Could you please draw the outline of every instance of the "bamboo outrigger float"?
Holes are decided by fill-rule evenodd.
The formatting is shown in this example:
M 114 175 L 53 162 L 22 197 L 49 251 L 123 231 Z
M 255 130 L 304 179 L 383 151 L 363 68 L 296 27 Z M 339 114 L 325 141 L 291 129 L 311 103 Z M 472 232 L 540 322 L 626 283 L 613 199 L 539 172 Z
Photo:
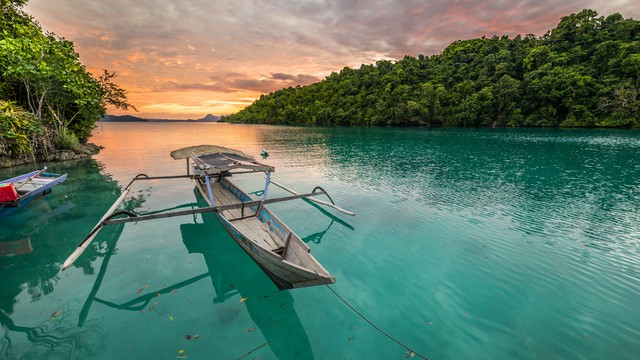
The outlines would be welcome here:
M 63 270 L 69 267 L 82 253 L 104 225 L 147 220 L 209 212 L 214 212 L 225 228 L 234 239 L 271 279 L 279 289 L 285 289 L 335 283 L 335 279 L 310 253 L 310 249 L 296 234 L 265 207 L 267 204 L 298 199 L 307 199 L 352 216 L 356 214 L 336 206 L 325 190 L 319 187 L 314 188 L 311 193 L 301 194 L 271 181 L 271 174 L 275 169 L 271 166 L 259 163 L 252 157 L 236 150 L 210 145 L 200 145 L 177 150 L 170 153 L 173 159 L 187 159 L 187 175 L 152 177 L 141 174 L 134 178 L 116 201 L 99 222 L 64 263 Z M 127 211 L 116 211 L 119 205 L 126 197 L 133 182 L 140 180 L 190 178 L 195 179 L 197 189 L 207 201 L 209 207 L 160 213 L 134 214 Z M 232 175 L 245 173 L 266 173 L 266 179 L 261 200 L 255 200 L 233 183 Z M 269 186 L 272 183 L 293 195 L 277 198 L 267 198 Z M 312 198 L 319 195 L 325 195 L 330 202 Z M 190 159 L 193 163 L 194 174 L 190 174 Z M 124 214 L 127 218 L 114 218 Z

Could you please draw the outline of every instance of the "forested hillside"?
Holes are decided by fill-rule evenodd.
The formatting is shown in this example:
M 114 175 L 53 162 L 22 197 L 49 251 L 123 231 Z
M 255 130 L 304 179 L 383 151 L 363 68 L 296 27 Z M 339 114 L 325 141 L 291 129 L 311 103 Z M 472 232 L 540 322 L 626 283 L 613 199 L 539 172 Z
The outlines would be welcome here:
M 557 27 L 541 37 L 527 36 L 482 38 L 453 42 L 440 55 L 412 57 L 408 56 L 397 62 L 379 61 L 374 65 L 363 65 L 358 69 L 345 68 L 310 86 L 288 88 L 265 95 L 243 110 L 227 117 L 225 121 L 252 123 L 324 125 L 413 125 L 436 126 L 529 126 L 566 127 L 640 127 L 640 21 L 625 19 L 618 13 L 605 17 L 599 16 L 593 9 L 563 17 Z

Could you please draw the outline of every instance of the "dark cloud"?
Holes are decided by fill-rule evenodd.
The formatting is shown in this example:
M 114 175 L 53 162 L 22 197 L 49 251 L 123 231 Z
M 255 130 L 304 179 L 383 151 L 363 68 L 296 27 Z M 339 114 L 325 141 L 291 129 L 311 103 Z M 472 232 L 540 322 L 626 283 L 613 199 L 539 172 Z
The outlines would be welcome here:
M 158 86 L 153 90 L 158 92 L 177 91 L 199 91 L 221 93 L 234 93 L 240 91 L 236 88 L 230 87 L 229 84 L 211 84 L 189 83 L 191 84 L 171 82 L 162 86 Z
M 181 91 L 199 91 L 219 93 L 237 93 L 243 91 L 250 91 L 264 93 L 269 93 L 286 87 L 300 85 L 307 85 L 319 81 L 319 78 L 311 75 L 299 74 L 295 75 L 282 73 L 273 73 L 269 78 L 256 79 L 246 74 L 235 73 L 231 72 L 221 76 L 215 75 L 208 77 L 212 81 L 208 83 L 185 83 L 174 81 L 170 81 L 160 86 L 156 86 L 153 90 L 158 92 Z
M 299 55 L 299 51 L 290 48 L 292 43 L 307 48 L 324 48 L 326 53 L 345 53 L 351 55 L 367 52 L 381 53 L 397 58 L 418 53 L 437 44 L 440 49 L 457 39 L 493 35 L 542 34 L 556 25 L 561 16 L 589 7 L 607 13 L 618 11 L 627 17 L 640 15 L 640 4 L 636 1 L 613 1 L 609 2 L 576 0 L 519 0 L 514 1 L 494 0 L 383 0 L 379 1 L 357 0 L 330 1 L 326 0 L 307 1 L 289 0 L 275 2 L 186 0 L 156 0 L 151 3 L 116 0 L 90 1 L 71 4 L 65 0 L 30 0 L 28 10 L 34 9 L 45 24 L 55 21 L 70 22 L 96 31 L 79 32 L 74 40 L 89 47 L 104 46 L 106 42 L 96 43 L 95 35 L 109 33 L 109 39 L 106 45 L 114 50 L 129 50 L 143 46 L 153 48 L 177 48 L 180 44 L 191 41 L 207 46 L 235 53 L 260 55 L 272 53 Z M 253 60 L 254 56 L 247 56 L 245 60 Z
M 279 80 L 287 81 L 295 83 L 295 85 L 307 85 L 316 82 L 320 80 L 319 78 L 311 75 L 298 74 L 296 75 L 280 73 L 272 73 L 272 79 Z
M 251 79 L 247 77 L 245 78 L 232 80 L 228 84 L 229 87 L 239 90 L 244 90 L 257 91 L 263 93 L 269 93 L 286 87 L 300 85 L 307 85 L 319 81 L 317 77 L 309 75 L 297 74 L 299 75 L 294 75 L 279 73 L 271 74 L 271 78 L 265 79 Z

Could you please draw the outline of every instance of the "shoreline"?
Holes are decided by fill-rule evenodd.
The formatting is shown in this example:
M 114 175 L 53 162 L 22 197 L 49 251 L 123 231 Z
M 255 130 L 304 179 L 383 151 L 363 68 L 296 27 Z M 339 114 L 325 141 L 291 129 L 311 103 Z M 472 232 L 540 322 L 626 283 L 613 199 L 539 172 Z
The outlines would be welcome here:
M 88 143 L 82 144 L 75 150 L 63 149 L 55 149 L 44 157 L 34 158 L 33 156 L 29 156 L 17 158 L 13 158 L 8 156 L 0 156 L 0 168 L 8 168 L 22 165 L 26 165 L 41 162 L 57 162 L 77 160 L 90 158 L 94 155 L 99 153 L 104 147 L 96 145 L 92 143 Z

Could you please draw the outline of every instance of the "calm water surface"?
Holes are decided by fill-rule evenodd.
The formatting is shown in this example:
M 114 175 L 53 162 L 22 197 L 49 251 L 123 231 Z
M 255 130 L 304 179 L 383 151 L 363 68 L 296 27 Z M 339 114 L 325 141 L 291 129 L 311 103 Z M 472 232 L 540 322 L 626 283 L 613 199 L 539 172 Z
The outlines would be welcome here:
M 332 288 L 381 328 L 430 359 L 637 359 L 640 348 L 640 133 L 635 131 L 552 130 L 303 128 L 215 124 L 99 123 L 91 142 L 107 147 L 91 161 L 48 164 L 54 171 L 70 173 L 68 180 L 31 206 L 0 221 L 0 359 L 344 359 L 405 359 L 406 350 L 371 327 L 324 287 L 279 291 L 210 214 L 106 227 L 72 268 L 60 273 L 61 264 L 136 174 L 161 175 L 185 173 L 185 162 L 171 160 L 168 152 L 187 145 L 214 144 L 232 147 L 257 156 L 264 146 L 272 155 L 264 161 L 277 167 L 273 179 L 302 192 L 322 185 L 340 205 L 357 213 L 356 218 L 323 212 L 302 201 L 271 205 L 272 210 L 306 241 L 315 257 L 338 279 Z M 189 180 L 161 180 L 136 183 L 125 205 L 140 212 L 176 207 L 196 207 L 202 203 Z M 247 177 L 237 179 L 249 191 L 260 190 L 263 179 Z M 33 167 L 0 170 L 3 179 Z M 270 196 L 285 195 L 272 187 Z

